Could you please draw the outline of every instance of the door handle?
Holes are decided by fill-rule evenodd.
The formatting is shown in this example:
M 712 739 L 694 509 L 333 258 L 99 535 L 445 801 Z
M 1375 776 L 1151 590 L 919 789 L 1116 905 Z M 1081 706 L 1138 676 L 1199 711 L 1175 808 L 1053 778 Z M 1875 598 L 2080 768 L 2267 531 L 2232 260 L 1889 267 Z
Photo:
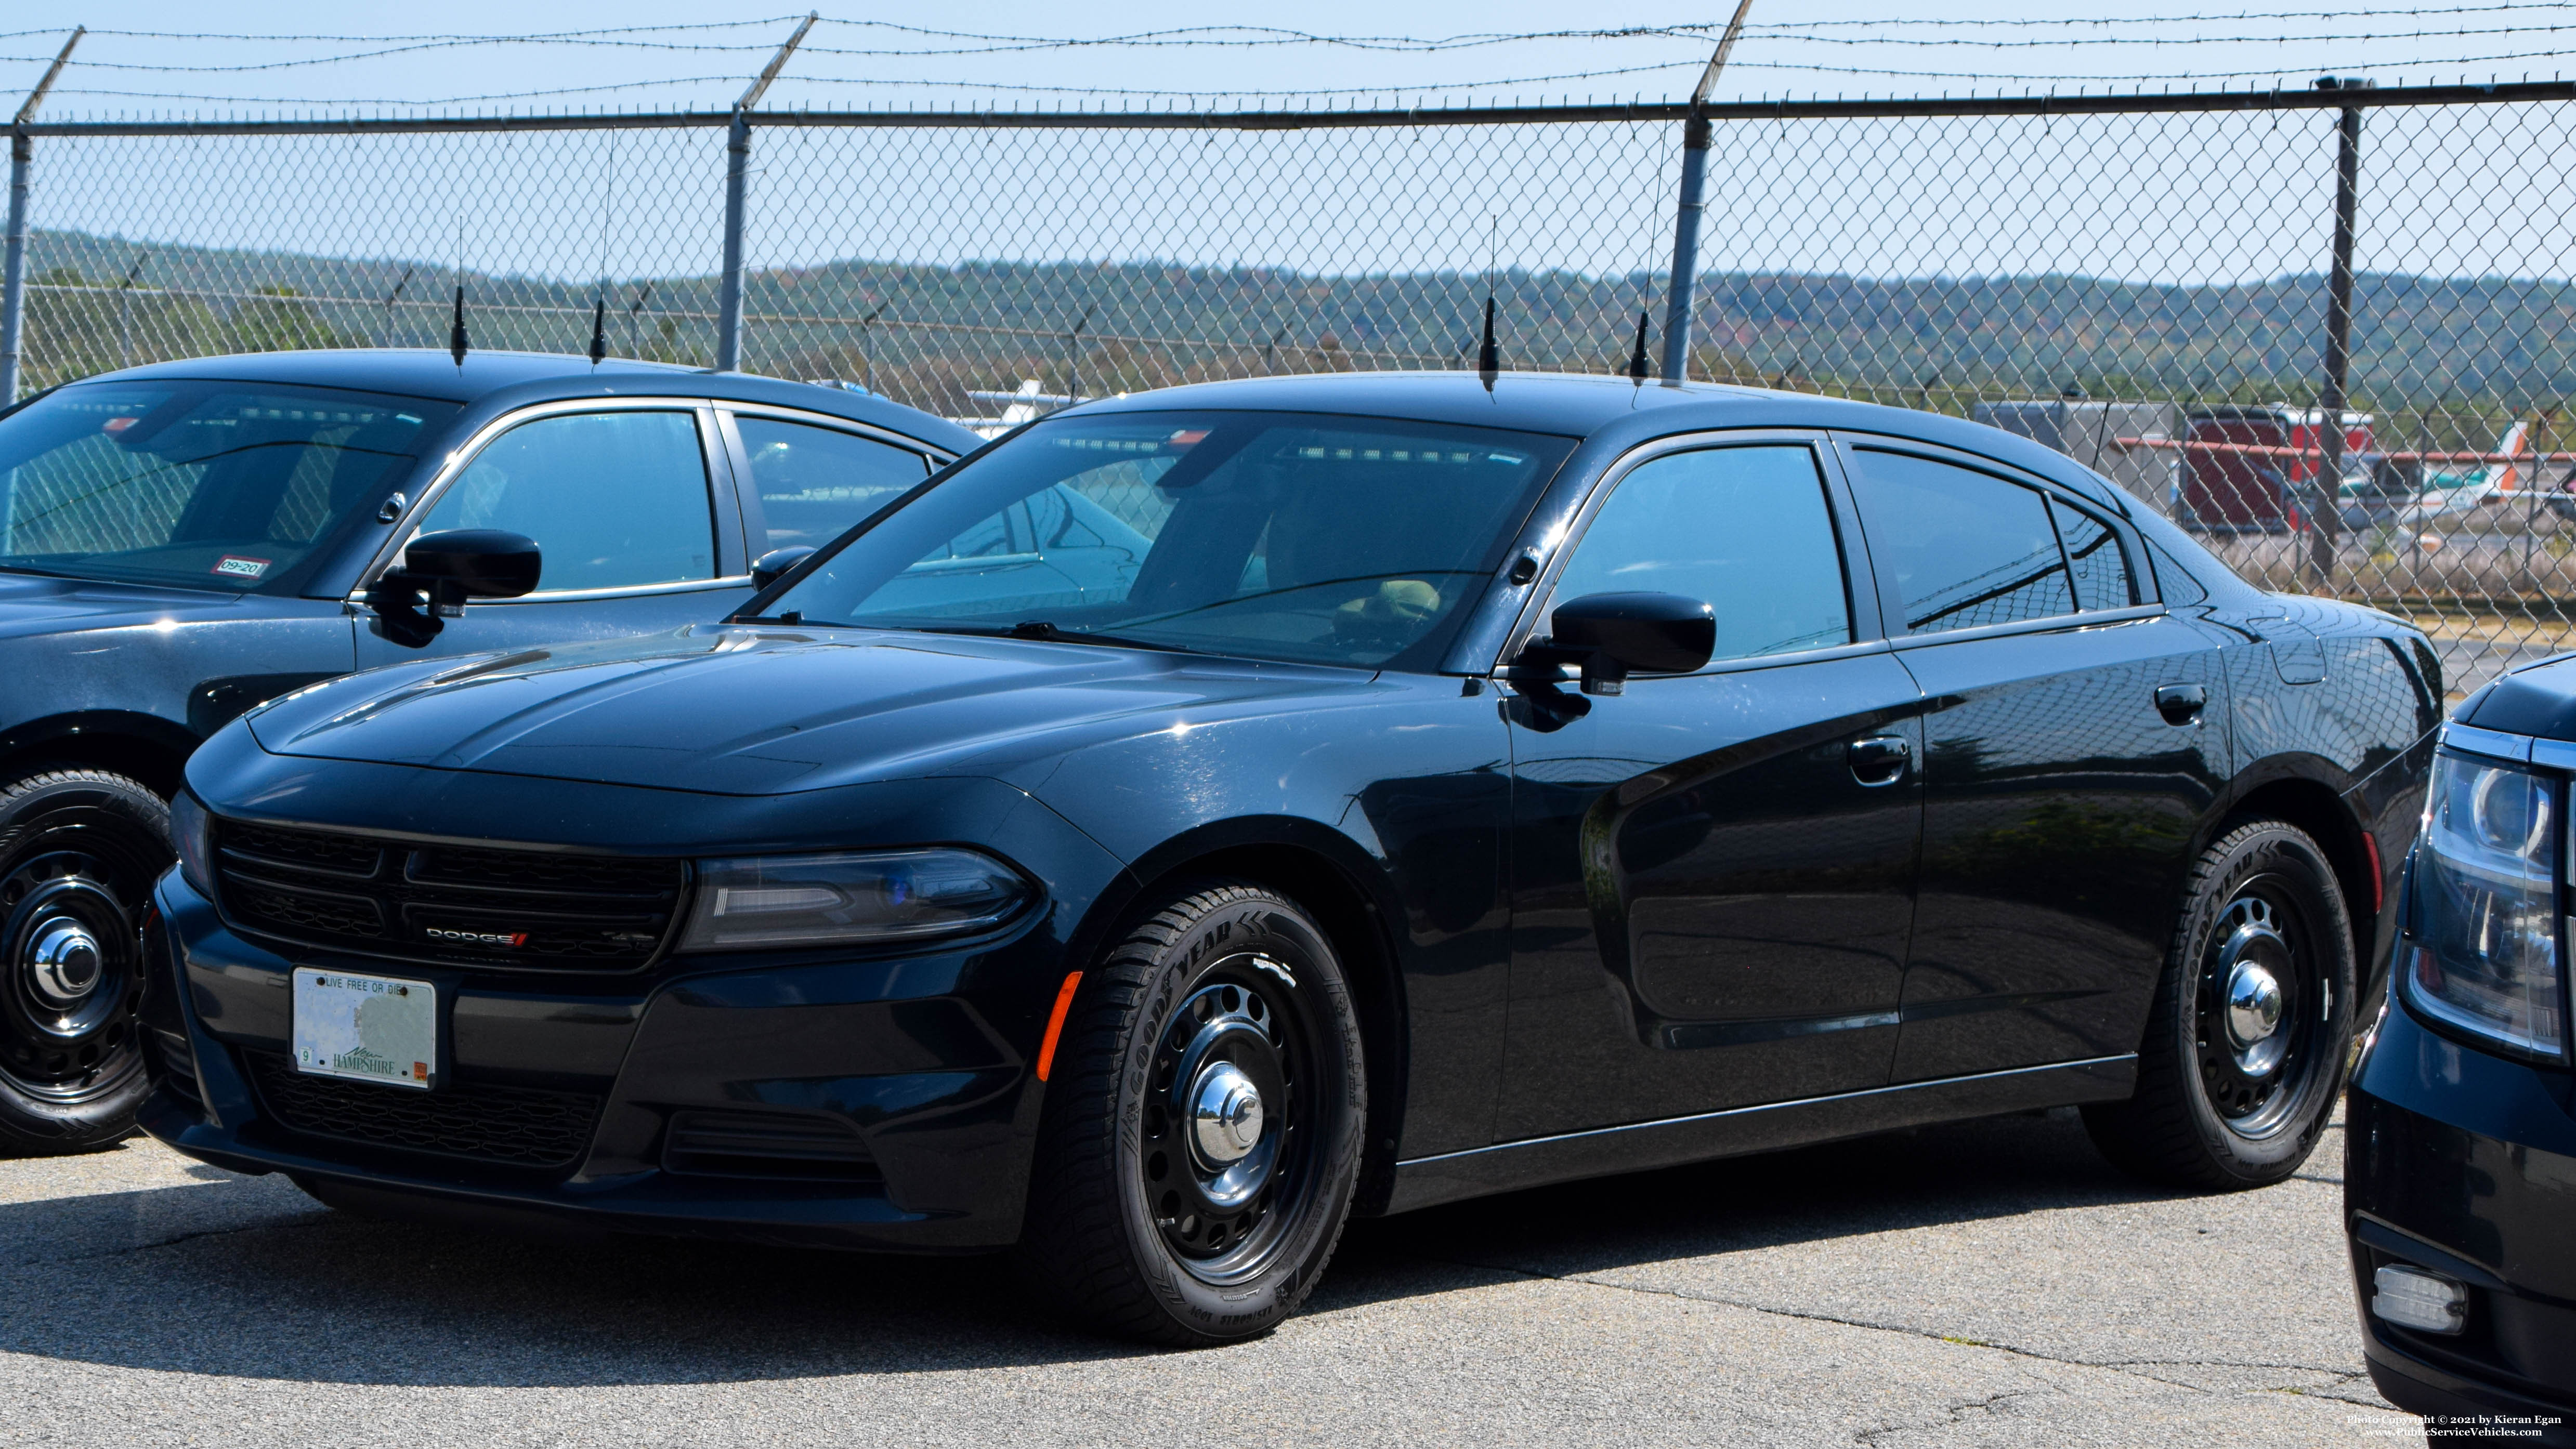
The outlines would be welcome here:
M 2205 685 L 2195 684 L 2164 684 L 2154 690 L 2154 702 L 2159 713 L 2169 725 L 2180 727 L 2197 722 L 2205 706 L 2207 695 Z
M 1877 787 L 1893 784 L 1904 776 L 1911 762 L 1912 748 L 1910 738 L 1892 735 L 1867 737 L 1851 742 L 1847 748 L 1847 757 L 1854 776 L 1862 786 Z

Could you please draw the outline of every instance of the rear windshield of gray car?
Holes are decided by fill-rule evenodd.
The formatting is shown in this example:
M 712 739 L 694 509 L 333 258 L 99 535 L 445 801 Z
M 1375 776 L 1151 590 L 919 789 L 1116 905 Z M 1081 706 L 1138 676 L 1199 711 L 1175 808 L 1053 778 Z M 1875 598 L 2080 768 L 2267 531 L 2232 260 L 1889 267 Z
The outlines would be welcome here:
M 0 567 L 107 580 L 243 591 L 292 592 L 345 527 L 369 517 L 424 444 L 458 409 L 450 403 L 318 388 L 168 380 L 145 383 L 90 383 L 65 387 L 0 420 Z
M 1196 652 L 1375 667 L 1429 668 L 1488 582 L 1540 489 L 1572 447 L 1571 439 L 1432 423 L 1281 413 L 1177 412 L 1075 416 L 1043 422 L 965 465 L 907 504 L 872 521 L 763 612 L 804 623 L 1108 638 Z

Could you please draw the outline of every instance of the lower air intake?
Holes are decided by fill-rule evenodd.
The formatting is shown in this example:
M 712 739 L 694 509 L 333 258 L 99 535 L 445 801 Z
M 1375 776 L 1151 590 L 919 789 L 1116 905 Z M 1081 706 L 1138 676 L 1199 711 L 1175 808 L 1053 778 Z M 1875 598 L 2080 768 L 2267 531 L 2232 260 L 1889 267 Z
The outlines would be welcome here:
M 574 1163 L 588 1146 L 602 1101 L 596 1096 L 483 1085 L 460 1085 L 424 1092 L 299 1073 L 282 1053 L 243 1053 L 268 1118 L 295 1133 L 370 1146 L 527 1167 L 563 1167 Z

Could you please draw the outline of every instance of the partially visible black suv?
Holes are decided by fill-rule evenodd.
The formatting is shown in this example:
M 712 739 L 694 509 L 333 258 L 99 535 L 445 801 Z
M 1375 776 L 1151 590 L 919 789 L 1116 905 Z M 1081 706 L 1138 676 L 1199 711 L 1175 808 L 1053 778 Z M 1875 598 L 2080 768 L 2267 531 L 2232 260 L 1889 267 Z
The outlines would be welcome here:
M 2576 1092 L 2569 1024 L 2569 785 L 2576 776 L 2576 657 L 2522 668 L 2469 698 L 2442 732 L 2424 825 L 2406 872 L 2391 996 L 2369 1038 L 2348 1097 L 2347 1223 L 2373 1382 L 2394 1405 L 2458 1421 L 2462 1433 L 2514 1431 L 2524 1441 L 2576 1445 Z
M 980 440 L 946 421 L 851 391 L 664 366 L 528 353 L 298 352 L 200 359 L 114 373 L 50 390 L 0 416 L 0 781 L 0 1153 L 77 1149 L 122 1135 L 146 1089 L 134 1016 L 141 985 L 134 944 L 152 881 L 172 859 L 166 799 L 195 745 L 246 708 L 308 684 L 397 659 L 641 633 L 723 615 L 753 592 L 753 561 L 775 550 L 821 544 Z M 536 540 L 544 556 L 538 591 L 446 620 L 434 639 L 367 606 L 414 536 L 444 530 L 504 531 Z
M 191 760 L 152 945 L 150 1133 L 210 1164 L 286 1175 L 344 1207 L 925 1252 L 1019 1245 L 1031 1281 L 1116 1331 L 1183 1345 L 1258 1334 L 1292 1310 L 1324 1270 L 1346 1216 L 1935 1121 L 2075 1103 L 2111 1158 L 2152 1178 L 2228 1190 L 2280 1181 L 2310 1154 L 2340 1097 L 2366 961 L 2385 959 L 2387 867 L 2411 846 L 2443 688 L 2426 639 L 2385 614 L 2255 591 L 2170 524 L 2056 452 L 1961 420 L 1804 396 L 1578 377 L 1452 373 L 1246 379 L 1086 403 L 1011 433 L 854 528 L 736 612 L 658 636 L 396 665 L 277 700 L 230 724 Z

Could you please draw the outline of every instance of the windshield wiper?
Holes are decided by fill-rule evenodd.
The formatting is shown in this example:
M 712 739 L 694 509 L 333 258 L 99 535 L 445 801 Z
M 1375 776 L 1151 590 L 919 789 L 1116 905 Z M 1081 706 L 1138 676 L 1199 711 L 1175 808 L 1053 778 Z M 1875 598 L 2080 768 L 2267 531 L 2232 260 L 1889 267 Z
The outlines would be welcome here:
M 920 632 L 1119 647 L 1188 654 L 1202 652 L 1173 644 L 1138 638 L 1078 630 L 1064 630 L 1048 620 L 1028 620 L 1008 626 L 965 625 L 883 625 Z

